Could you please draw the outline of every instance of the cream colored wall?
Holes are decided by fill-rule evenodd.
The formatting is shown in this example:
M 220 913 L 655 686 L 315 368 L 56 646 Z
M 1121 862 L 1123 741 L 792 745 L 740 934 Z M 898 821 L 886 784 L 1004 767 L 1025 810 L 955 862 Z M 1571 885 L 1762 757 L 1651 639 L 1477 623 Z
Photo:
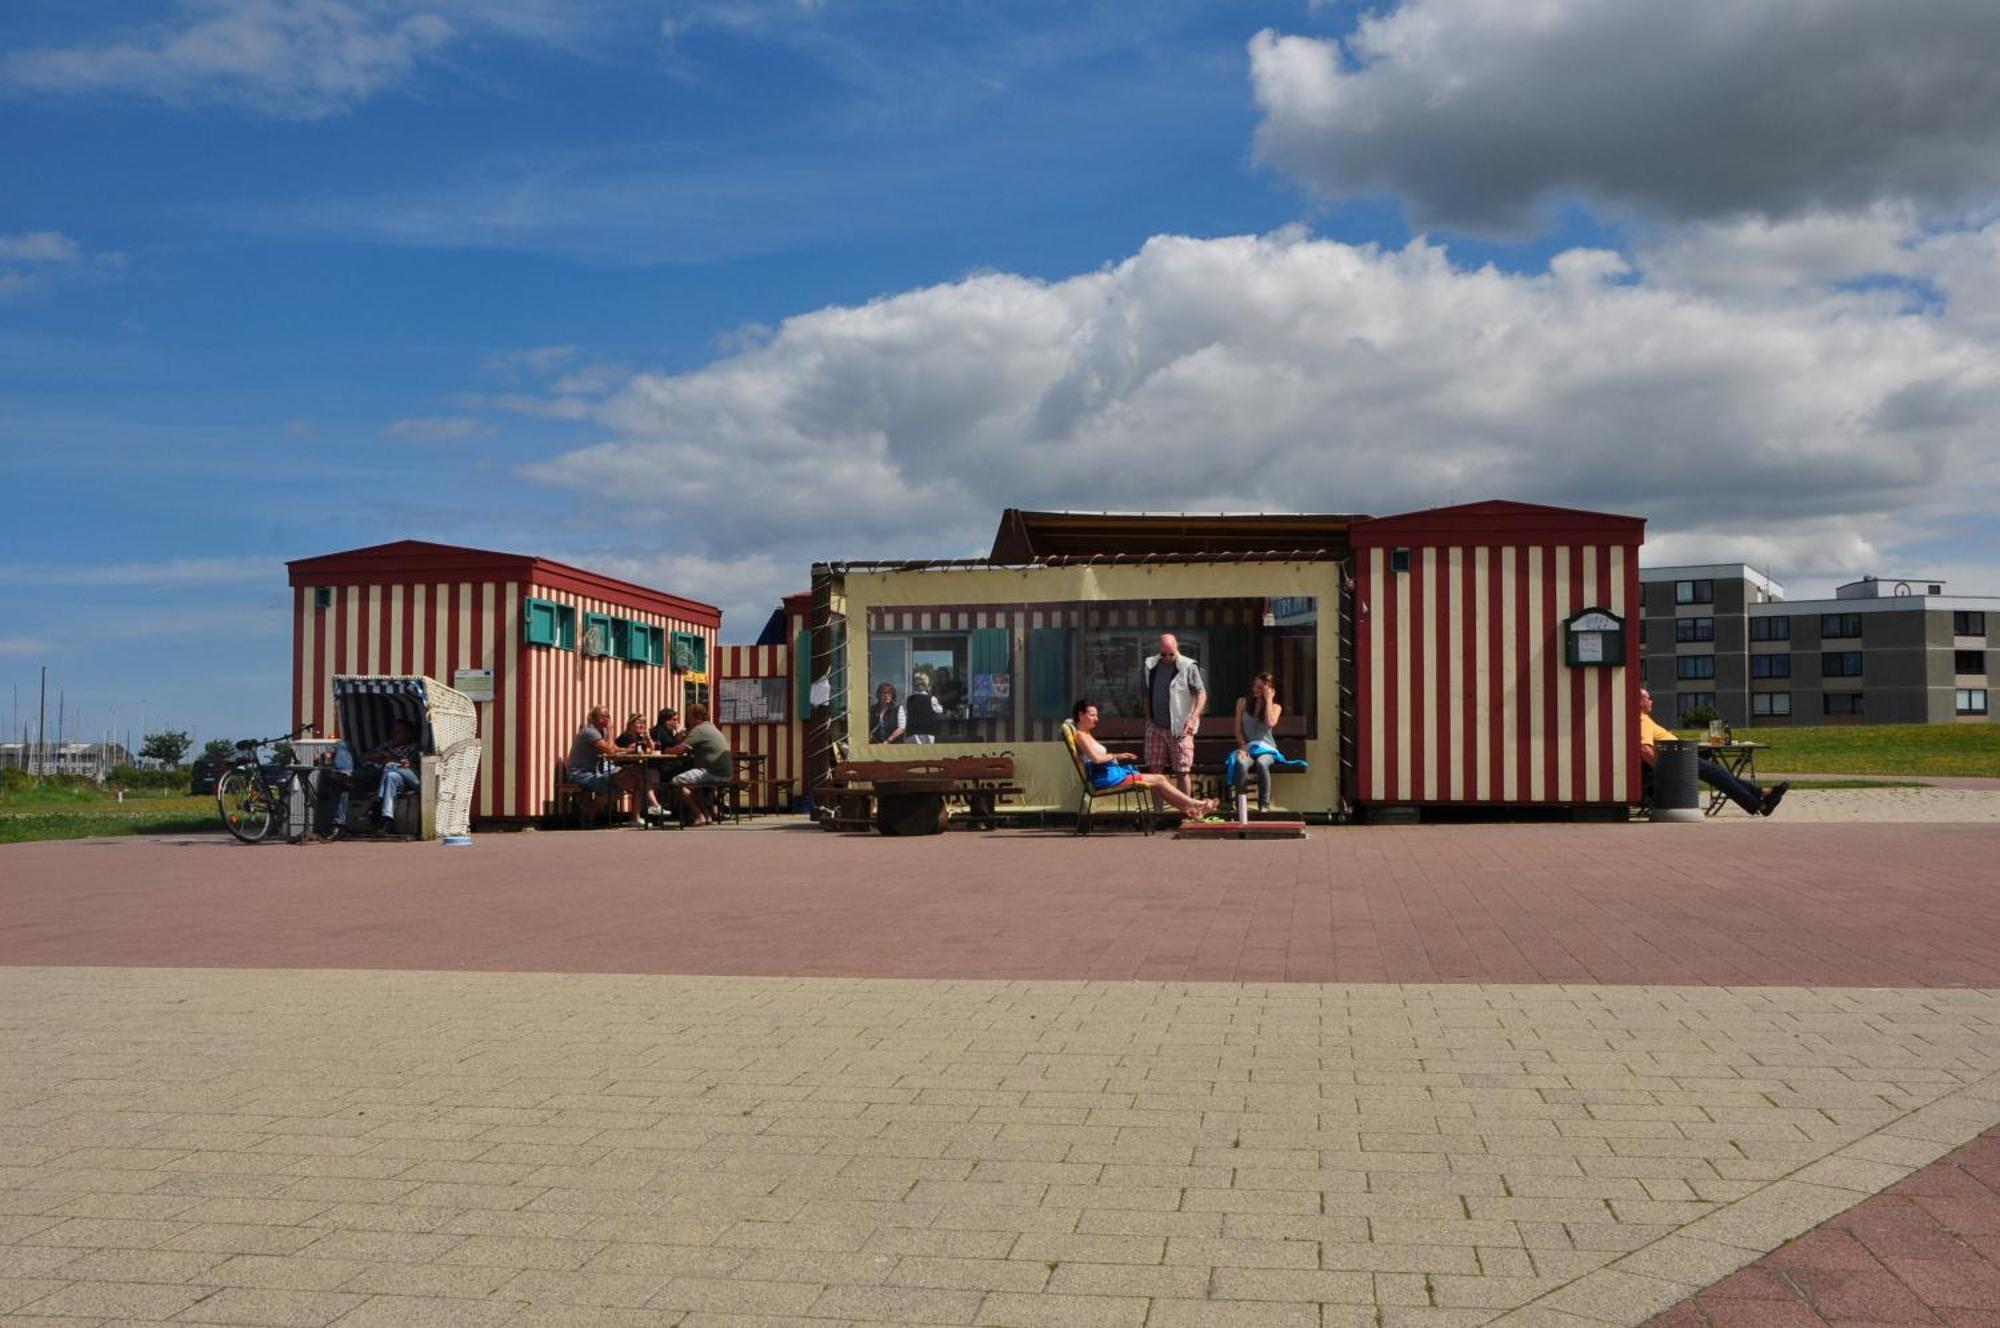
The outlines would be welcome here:
M 1311 769 L 1277 779 L 1273 794 L 1282 805 L 1295 811 L 1322 812 L 1338 810 L 1338 722 L 1339 718 L 1338 565 L 1330 562 L 1268 562 L 1102 564 L 1061 567 L 850 571 L 844 577 L 850 717 L 867 715 L 868 610 L 880 607 L 1029 604 L 1128 600 L 1313 596 L 1319 601 L 1316 648 L 1318 713 L 1317 738 L 1287 743 L 1287 755 L 1305 757 Z M 1078 799 L 1078 779 L 1062 743 L 1010 742 L 1025 806 L 1074 808 Z M 910 759 L 911 747 L 870 744 L 849 731 L 852 759 Z M 1229 730 L 1235 698 L 1211 697 L 1203 726 L 1208 733 Z M 1018 631 L 1013 644 L 1019 694 L 1027 642 Z M 944 754 L 967 749 L 956 745 L 939 749 Z

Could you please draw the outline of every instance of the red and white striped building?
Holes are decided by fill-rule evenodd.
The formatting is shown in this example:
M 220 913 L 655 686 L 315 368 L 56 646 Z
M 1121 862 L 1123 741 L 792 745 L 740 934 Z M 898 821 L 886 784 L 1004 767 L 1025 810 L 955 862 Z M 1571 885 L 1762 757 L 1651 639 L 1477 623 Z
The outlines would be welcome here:
M 802 658 L 810 595 L 788 595 L 760 644 L 719 646 L 716 657 L 716 719 L 735 752 L 762 758 L 762 788 L 755 791 L 759 796 L 788 788 L 795 799 L 805 791 L 805 717 L 810 711 L 809 680 L 803 678 L 796 662 Z M 783 714 L 761 719 L 736 719 L 731 682 L 741 680 L 782 680 L 784 701 Z
M 1356 589 L 1355 644 L 1357 797 L 1362 804 L 1626 804 L 1639 798 L 1640 774 L 1635 725 L 1639 669 L 1638 554 L 1645 524 L 1641 519 L 1496 500 L 1357 522 L 1352 531 Z M 1563 623 L 1586 608 L 1606 610 L 1625 622 L 1623 667 L 1575 667 L 1564 663 Z
M 485 821 L 539 819 L 550 811 L 557 778 L 575 732 L 591 705 L 607 705 L 620 725 L 631 711 L 651 719 L 663 705 L 683 710 L 691 688 L 706 694 L 721 616 L 716 607 L 545 559 L 416 541 L 400 541 L 288 563 L 293 599 L 292 721 L 335 737 L 331 680 L 335 674 L 422 674 L 454 686 L 464 671 L 491 670 L 491 700 L 479 700 L 479 732 L 484 748 L 472 815 Z M 615 629 L 616 650 L 598 626 Z

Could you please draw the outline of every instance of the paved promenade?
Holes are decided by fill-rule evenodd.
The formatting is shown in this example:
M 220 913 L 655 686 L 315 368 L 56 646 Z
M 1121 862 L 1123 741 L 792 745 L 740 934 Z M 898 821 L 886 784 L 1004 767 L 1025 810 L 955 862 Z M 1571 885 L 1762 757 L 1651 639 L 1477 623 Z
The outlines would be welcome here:
M 0 1318 L 27 1323 L 839 1325 L 1415 1328 L 1885 1324 L 1977 1325 L 2000 1177 L 1978 1138 L 2000 1124 L 2000 833 L 1989 826 L 1771 823 L 1687 827 L 1539 826 L 1319 830 L 1303 842 L 1227 845 L 1014 833 L 894 842 L 773 826 L 711 833 L 484 835 L 470 851 L 411 844 L 244 849 L 197 840 L 0 848 Z

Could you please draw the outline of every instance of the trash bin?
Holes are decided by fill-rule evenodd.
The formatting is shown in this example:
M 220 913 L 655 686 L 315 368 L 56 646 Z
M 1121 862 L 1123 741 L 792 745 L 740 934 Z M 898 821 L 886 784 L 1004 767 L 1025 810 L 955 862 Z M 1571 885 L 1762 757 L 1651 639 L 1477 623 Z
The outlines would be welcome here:
M 1698 778 L 1698 745 L 1692 742 L 1663 740 L 1655 744 L 1651 820 L 1667 822 L 1695 822 L 1702 819 Z

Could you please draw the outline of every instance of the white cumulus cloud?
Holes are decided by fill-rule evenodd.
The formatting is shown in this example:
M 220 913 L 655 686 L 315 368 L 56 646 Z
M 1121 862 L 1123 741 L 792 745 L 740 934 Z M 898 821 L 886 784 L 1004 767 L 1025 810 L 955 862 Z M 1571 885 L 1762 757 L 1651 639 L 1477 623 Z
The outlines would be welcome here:
M 2000 183 L 2000 80 L 1992 75 L 2000 40 L 2000 7 L 1989 0 L 1676 0 L 1408 0 L 1364 18 L 1345 41 L 1261 33 L 1250 45 L 1253 85 L 1263 117 L 1256 139 L 1260 156 L 1328 196 L 1391 195 L 1404 200 L 1419 224 L 1491 230 L 1525 229 L 1548 204 L 1573 196 L 1673 218 L 1850 211 L 1881 201 L 1908 200 L 1935 211 L 1990 199 Z
M 562 398 L 566 413 L 605 429 L 606 439 L 530 467 L 530 475 L 662 527 L 681 550 L 728 562 L 766 553 L 777 560 L 770 595 L 797 588 L 813 558 L 979 552 L 1002 506 L 1393 512 L 1499 495 L 1646 515 L 1663 547 L 1741 552 L 1785 575 L 1849 572 L 1920 540 L 1987 526 L 2000 494 L 1989 424 L 2000 410 L 1993 229 L 1833 246 L 1754 299 L 1711 293 L 1704 283 L 1768 242 L 1762 231 L 1704 233 L 1698 257 L 1676 249 L 1652 271 L 1645 258 L 1574 249 L 1535 274 L 1463 267 L 1427 241 L 1390 251 L 1285 233 L 1213 240 L 1160 236 L 1120 265 L 1051 283 L 996 273 L 787 319 L 767 341 L 685 374 L 637 373 L 603 399 Z M 1847 278 L 1882 265 L 1884 253 L 1933 294 L 1927 302 Z

